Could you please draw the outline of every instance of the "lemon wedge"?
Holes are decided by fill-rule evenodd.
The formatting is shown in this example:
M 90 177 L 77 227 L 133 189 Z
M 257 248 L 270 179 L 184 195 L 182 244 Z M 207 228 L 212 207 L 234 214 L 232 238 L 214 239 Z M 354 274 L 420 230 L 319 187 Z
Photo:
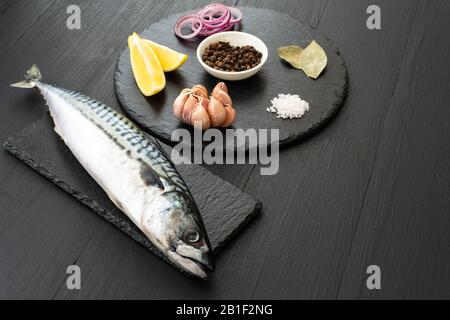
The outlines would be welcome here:
M 152 96 L 158 93 L 164 89 L 166 85 L 166 81 L 164 72 L 160 62 L 156 54 L 152 48 L 144 43 L 137 33 L 133 33 L 128 39 L 128 44 L 130 51 L 131 64 L 134 76 L 138 87 L 144 96 Z
M 160 62 L 164 72 L 170 72 L 176 70 L 182 66 L 188 59 L 188 55 L 180 53 L 174 50 L 167 47 L 146 39 L 142 39 L 144 43 L 145 43 L 153 49 L 158 58 Z

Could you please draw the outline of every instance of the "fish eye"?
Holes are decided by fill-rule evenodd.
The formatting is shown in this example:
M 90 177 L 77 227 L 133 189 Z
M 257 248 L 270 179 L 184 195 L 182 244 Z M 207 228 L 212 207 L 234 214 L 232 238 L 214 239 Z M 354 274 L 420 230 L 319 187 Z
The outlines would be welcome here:
M 187 231 L 185 236 L 185 240 L 190 243 L 195 243 L 199 241 L 200 239 L 200 233 L 198 231 L 194 230 L 190 230 L 188 231 Z

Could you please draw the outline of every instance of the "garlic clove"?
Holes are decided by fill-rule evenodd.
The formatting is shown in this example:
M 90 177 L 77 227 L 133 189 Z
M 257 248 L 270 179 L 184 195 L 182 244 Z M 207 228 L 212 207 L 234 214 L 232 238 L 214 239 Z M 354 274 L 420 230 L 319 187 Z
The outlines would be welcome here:
M 209 102 L 207 109 L 208 113 L 210 117 L 211 127 L 220 127 L 225 120 L 225 109 L 222 103 L 213 97 L 212 97 Z
M 199 102 L 200 101 L 198 97 L 198 96 L 191 94 L 190 93 L 184 105 L 182 116 L 182 121 L 186 123 L 188 123 L 190 122 L 190 118 L 193 111 Z
M 207 109 L 210 102 L 210 100 L 206 97 L 207 98 L 201 97 L 199 97 L 200 101 L 200 102 L 205 109 Z
M 182 116 L 185 103 L 189 96 L 189 94 L 185 92 L 182 92 L 177 98 L 174 102 L 173 107 L 174 116 L 180 120 L 182 120 Z
M 201 96 L 204 98 L 208 98 L 208 92 L 206 88 L 202 85 L 196 85 L 191 89 L 194 94 Z
M 225 128 L 229 127 L 235 122 L 236 118 L 236 110 L 232 107 L 230 105 L 226 105 L 224 106 L 225 112 L 225 117 L 224 121 L 221 126 L 221 127 Z
M 232 106 L 232 101 L 230 96 L 229 95 L 229 94 L 222 90 L 217 90 L 219 91 L 214 92 L 212 96 L 213 97 L 219 101 L 224 105 L 227 105 Z
M 223 82 L 219 82 L 215 87 L 213 90 L 212 94 L 214 94 L 216 92 L 221 90 L 227 93 L 228 93 L 228 89 L 226 84 Z
M 210 118 L 207 111 L 202 105 L 201 103 L 198 103 L 192 113 L 190 119 L 189 123 L 195 128 L 201 130 L 206 130 L 211 127 L 210 126 Z

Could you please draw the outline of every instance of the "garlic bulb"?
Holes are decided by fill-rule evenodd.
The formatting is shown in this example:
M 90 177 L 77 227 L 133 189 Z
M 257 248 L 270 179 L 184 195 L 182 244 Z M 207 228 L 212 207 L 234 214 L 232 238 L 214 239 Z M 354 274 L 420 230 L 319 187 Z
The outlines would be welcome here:
M 228 89 L 225 83 L 222 82 L 217 84 L 212 93 L 212 97 L 208 98 L 208 93 L 206 88 L 201 85 L 197 85 L 189 89 L 183 89 L 180 94 L 174 102 L 173 107 L 174 115 L 181 121 L 191 125 L 198 129 L 205 130 L 211 127 L 228 127 L 232 125 L 236 118 L 236 112 L 232 105 L 232 100 L 228 93 Z

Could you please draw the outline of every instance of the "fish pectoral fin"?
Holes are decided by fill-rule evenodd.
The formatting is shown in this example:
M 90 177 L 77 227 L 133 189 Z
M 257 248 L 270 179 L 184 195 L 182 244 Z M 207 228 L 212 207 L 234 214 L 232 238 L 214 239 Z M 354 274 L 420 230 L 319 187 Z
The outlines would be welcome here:
M 162 190 L 164 190 L 164 185 L 158 174 L 147 164 L 143 162 L 141 164 L 140 171 L 140 175 L 144 182 L 146 186 L 153 186 L 158 188 Z

